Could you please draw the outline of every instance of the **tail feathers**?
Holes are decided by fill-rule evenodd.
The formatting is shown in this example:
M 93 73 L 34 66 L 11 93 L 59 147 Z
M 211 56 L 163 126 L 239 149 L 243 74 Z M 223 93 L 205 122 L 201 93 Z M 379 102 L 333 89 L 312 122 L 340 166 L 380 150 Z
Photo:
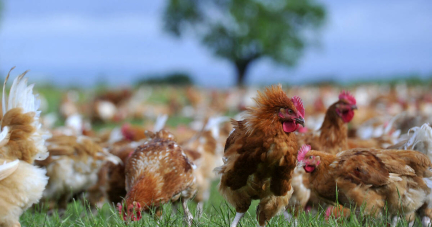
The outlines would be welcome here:
M 0 160 L 0 181 L 4 179 L 10 175 L 18 168 L 19 160 L 17 160 L 10 162 L 7 163 L 5 160 Z M 1 163 L 2 162 L 4 163 Z
M 4 94 L 3 101 L 5 103 L 2 103 L 3 107 L 3 117 L 6 113 L 6 112 L 14 108 L 22 108 L 23 113 L 34 112 L 36 113 L 35 116 L 38 117 L 40 116 L 40 111 L 38 110 L 40 106 L 40 100 L 36 99 L 38 96 L 33 94 L 33 89 L 34 85 L 27 85 L 27 78 L 23 78 L 28 71 L 26 71 L 15 79 L 10 90 L 8 99 L 5 93 L 5 86 L 11 72 L 9 72 L 4 84 L 3 91 L 3 96 Z M 7 99 L 7 102 L 4 101 Z
M 27 78 L 24 78 L 27 71 L 15 78 L 9 93 L 9 98 L 6 94 L 6 83 L 11 73 L 9 72 L 3 86 L 2 109 L 3 116 L 1 124 L 2 130 L 0 134 L 0 147 L 9 148 L 0 150 L 4 157 L 11 159 L 20 159 L 32 164 L 34 160 L 44 160 L 49 156 L 45 144 L 45 140 L 51 136 L 50 133 L 42 129 L 42 125 L 39 121 L 40 113 L 39 109 L 40 105 L 40 100 L 37 99 L 37 95 L 33 94 L 33 85 L 27 85 Z

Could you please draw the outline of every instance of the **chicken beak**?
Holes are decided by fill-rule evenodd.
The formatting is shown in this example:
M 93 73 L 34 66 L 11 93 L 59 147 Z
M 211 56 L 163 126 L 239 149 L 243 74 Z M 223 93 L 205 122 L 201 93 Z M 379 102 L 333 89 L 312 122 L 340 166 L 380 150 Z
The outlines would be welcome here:
M 296 125 L 297 124 L 299 124 L 303 126 L 304 128 L 304 123 L 305 123 L 303 118 L 299 117 L 297 118 L 295 118 Z
M 352 110 L 357 109 L 358 109 L 356 105 L 352 105 L 351 108 Z

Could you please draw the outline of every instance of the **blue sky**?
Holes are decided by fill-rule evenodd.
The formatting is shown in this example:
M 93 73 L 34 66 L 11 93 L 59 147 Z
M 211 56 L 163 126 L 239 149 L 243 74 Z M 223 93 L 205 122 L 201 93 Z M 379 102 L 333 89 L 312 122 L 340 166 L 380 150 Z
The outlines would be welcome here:
M 199 84 L 205 86 L 228 86 L 234 84 L 234 69 L 229 62 L 215 57 L 192 36 L 181 39 L 173 38 L 162 30 L 161 13 L 166 1 L 77 0 L 73 1 L 31 0 L 3 0 L 5 7 L 0 25 L 0 73 L 4 74 L 13 66 L 17 66 L 15 73 L 30 69 L 32 81 L 48 81 L 62 85 L 78 85 L 89 86 L 101 80 L 117 85 L 127 85 L 133 83 L 139 75 L 177 71 L 189 72 Z M 252 65 L 247 83 L 271 83 L 280 82 L 301 83 L 325 77 L 335 76 L 344 82 L 353 78 L 384 77 L 397 73 L 418 73 L 424 75 L 432 75 L 432 1 L 426 0 L 407 1 L 403 0 L 357 1 L 327 0 L 322 2 L 327 6 L 329 18 L 320 35 L 321 44 L 308 49 L 296 68 L 288 68 L 276 65 L 268 60 L 261 60 Z

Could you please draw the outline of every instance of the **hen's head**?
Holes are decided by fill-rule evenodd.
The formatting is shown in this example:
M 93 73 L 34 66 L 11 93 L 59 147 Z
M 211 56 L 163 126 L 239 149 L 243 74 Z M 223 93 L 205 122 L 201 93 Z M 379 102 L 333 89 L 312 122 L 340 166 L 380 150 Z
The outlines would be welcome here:
M 342 91 L 339 96 L 339 100 L 335 105 L 335 110 L 339 117 L 346 123 L 350 122 L 354 116 L 354 109 L 357 109 L 356 102 L 356 100 L 353 95 L 352 95 L 347 91 Z
M 290 99 L 282 89 L 281 85 L 276 86 L 267 87 L 263 93 L 258 91 L 258 95 L 255 99 L 257 106 L 248 108 L 248 112 L 249 116 L 247 118 L 249 131 L 253 131 L 256 127 L 265 132 L 276 132 L 282 130 L 286 133 L 293 132 L 301 125 L 304 126 L 304 118 L 305 112 L 302 101 L 299 97 L 295 96 Z
M 321 161 L 319 156 L 314 156 L 307 153 L 310 151 L 311 147 L 310 145 L 304 145 L 299 149 L 297 159 L 299 165 L 303 167 L 306 172 L 311 173 L 315 171 L 315 170 L 319 165 Z
M 141 209 L 141 204 L 134 201 L 131 205 L 130 203 L 125 213 L 123 213 L 123 208 L 121 204 L 119 203 L 117 204 L 117 208 L 119 212 L 121 218 L 125 221 L 138 221 L 142 218 Z

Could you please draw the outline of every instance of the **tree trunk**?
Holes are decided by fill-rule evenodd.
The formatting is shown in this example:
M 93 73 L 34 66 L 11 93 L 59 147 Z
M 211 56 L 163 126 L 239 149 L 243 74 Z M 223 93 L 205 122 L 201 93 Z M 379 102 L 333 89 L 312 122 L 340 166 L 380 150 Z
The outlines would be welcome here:
M 247 60 L 242 59 L 240 60 L 235 61 L 236 70 L 237 74 L 237 80 L 236 85 L 240 87 L 242 87 L 244 84 L 245 79 L 247 71 L 249 65 L 252 61 L 251 59 L 247 59 Z

